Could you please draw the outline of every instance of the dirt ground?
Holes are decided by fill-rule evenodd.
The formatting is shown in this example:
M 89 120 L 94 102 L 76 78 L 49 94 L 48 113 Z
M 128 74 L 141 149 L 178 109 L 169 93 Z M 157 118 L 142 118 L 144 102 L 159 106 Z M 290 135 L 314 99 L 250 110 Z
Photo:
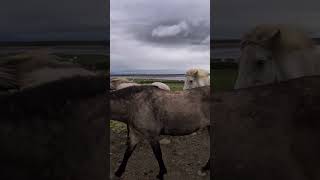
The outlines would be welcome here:
M 205 177 L 198 176 L 197 171 L 207 162 L 210 152 L 210 148 L 208 132 L 205 130 L 201 130 L 195 135 L 191 135 L 178 137 L 166 136 L 167 139 L 171 140 L 171 144 L 162 144 L 161 147 L 164 161 L 168 171 L 167 175 L 165 177 L 166 180 L 209 180 L 211 175 L 207 174 Z M 159 170 L 157 162 L 152 152 L 151 146 L 144 141 L 138 145 L 128 162 L 126 170 L 121 180 L 155 180 Z M 116 132 L 111 130 L 110 139 L 111 144 L 110 149 L 110 167 L 111 165 L 110 173 L 112 176 L 120 164 L 121 163 L 126 146 L 126 132 Z

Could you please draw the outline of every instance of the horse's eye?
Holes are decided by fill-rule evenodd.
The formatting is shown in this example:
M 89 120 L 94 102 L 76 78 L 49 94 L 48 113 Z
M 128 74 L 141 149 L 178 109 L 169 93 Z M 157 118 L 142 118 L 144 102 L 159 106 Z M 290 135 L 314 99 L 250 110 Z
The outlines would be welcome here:
M 266 61 L 261 59 L 259 60 L 257 60 L 256 63 L 258 66 L 263 66 L 264 65 Z

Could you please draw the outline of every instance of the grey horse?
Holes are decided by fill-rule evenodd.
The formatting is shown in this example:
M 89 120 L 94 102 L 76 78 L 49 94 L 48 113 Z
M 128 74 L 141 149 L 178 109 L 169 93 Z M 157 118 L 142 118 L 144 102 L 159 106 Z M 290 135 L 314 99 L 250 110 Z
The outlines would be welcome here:
M 137 144 L 143 139 L 147 139 L 151 146 L 160 168 L 157 178 L 162 179 L 167 172 L 162 156 L 159 140 L 160 135 L 165 135 L 180 136 L 187 135 L 204 128 L 209 128 L 210 124 L 210 87 L 207 86 L 179 92 L 172 92 L 149 86 L 132 86 L 119 90 L 110 92 L 109 96 L 110 102 L 111 118 L 125 120 L 127 121 L 128 136 L 127 148 L 121 164 L 115 174 L 117 177 L 121 177 L 125 170 L 128 161 Z M 209 159 L 207 163 L 202 169 L 202 171 L 208 171 L 210 166 Z

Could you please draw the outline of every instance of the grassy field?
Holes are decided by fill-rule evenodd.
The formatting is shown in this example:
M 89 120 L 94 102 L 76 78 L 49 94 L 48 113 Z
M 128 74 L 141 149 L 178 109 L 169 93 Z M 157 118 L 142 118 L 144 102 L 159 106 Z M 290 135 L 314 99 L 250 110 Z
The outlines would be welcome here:
M 237 70 L 235 69 L 213 69 L 215 70 L 211 70 L 211 85 L 214 89 L 215 92 L 220 91 L 230 90 L 233 88 L 236 78 L 237 74 Z M 168 85 L 172 91 L 181 91 L 183 87 L 183 81 L 166 80 L 162 80 L 161 82 L 162 82 Z M 126 131 L 126 125 L 123 123 L 111 120 L 110 123 L 110 127 L 113 131 L 117 132 L 121 132 Z M 155 81 L 159 81 L 161 80 L 135 80 L 135 82 L 143 84 L 149 84 Z
M 91 69 L 99 70 L 108 71 L 109 67 L 108 56 L 106 55 L 85 54 L 76 55 L 70 54 L 58 54 L 58 53 L 54 55 L 56 55 L 67 60 L 73 59 L 71 60 L 74 62 L 80 64 Z
M 211 71 L 211 85 L 214 89 L 215 92 L 220 91 L 230 90 L 233 89 L 234 84 L 237 76 L 237 70 L 235 69 L 215 69 Z

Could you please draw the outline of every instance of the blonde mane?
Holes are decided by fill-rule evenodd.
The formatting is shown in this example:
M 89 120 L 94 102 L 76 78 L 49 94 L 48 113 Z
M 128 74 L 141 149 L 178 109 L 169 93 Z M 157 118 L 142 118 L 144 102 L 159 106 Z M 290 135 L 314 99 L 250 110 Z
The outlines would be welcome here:
M 186 75 L 186 76 L 199 77 L 208 77 L 209 75 L 209 74 L 206 70 L 202 69 L 198 69 L 195 68 L 187 70 Z
M 119 77 L 117 78 L 113 78 L 111 79 L 111 83 L 120 83 L 118 84 L 125 83 L 130 83 L 134 81 L 130 81 L 130 80 L 126 78 Z
M 307 33 L 305 32 L 301 29 L 293 26 L 287 25 L 283 25 L 279 24 L 275 25 L 266 24 L 262 24 L 255 27 L 242 38 L 243 39 L 242 43 L 248 42 L 252 42 L 262 46 L 264 47 L 268 47 L 268 43 L 270 39 L 274 38 L 275 34 L 279 33 L 277 34 L 280 36 L 275 38 L 276 42 L 272 46 L 273 50 L 280 52 L 283 51 L 288 51 L 288 52 L 313 48 L 315 47 L 315 44 L 312 39 L 308 37 Z

